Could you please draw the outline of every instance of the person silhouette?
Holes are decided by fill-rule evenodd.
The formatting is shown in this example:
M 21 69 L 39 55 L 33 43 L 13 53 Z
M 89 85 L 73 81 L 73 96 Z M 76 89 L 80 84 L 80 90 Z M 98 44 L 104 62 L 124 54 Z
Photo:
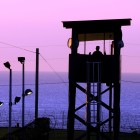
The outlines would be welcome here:
M 103 55 L 101 51 L 100 50 L 100 46 L 96 46 L 96 51 L 94 51 L 92 55 L 93 55 L 96 60 L 101 60 L 101 59 Z
M 91 69 L 93 73 L 94 77 L 93 75 L 94 78 L 94 81 L 101 81 L 101 73 L 102 75 L 101 68 L 102 56 L 103 56 L 102 52 L 100 50 L 100 46 L 96 46 L 96 51 L 94 51 L 92 55 L 93 57 L 93 63 L 94 61 L 92 68 Z

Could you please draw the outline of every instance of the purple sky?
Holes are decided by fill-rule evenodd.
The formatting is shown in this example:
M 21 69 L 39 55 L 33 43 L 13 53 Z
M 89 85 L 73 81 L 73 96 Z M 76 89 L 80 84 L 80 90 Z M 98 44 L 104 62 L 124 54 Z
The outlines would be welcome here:
M 25 69 L 29 71 L 35 69 L 35 53 L 30 52 L 15 48 L 5 44 L 10 44 L 15 46 L 24 48 L 34 52 L 36 48 L 40 48 L 40 54 L 44 57 L 54 70 L 59 71 L 68 71 L 68 55 L 70 52 L 69 48 L 67 48 L 67 40 L 71 35 L 71 31 L 64 28 L 61 21 L 82 20 L 112 19 L 128 18 L 132 19 L 132 26 L 126 26 L 122 28 L 123 32 L 123 38 L 125 46 L 122 50 L 122 72 L 131 72 L 135 73 L 140 72 L 139 59 L 140 61 L 140 26 L 139 28 L 140 22 L 139 10 L 140 2 L 137 0 L 95 0 L 45 0 L 1 0 L 0 3 L 0 71 L 6 70 L 5 69 L 2 62 L 8 61 L 10 62 L 13 70 L 21 70 L 21 64 L 17 60 L 18 56 L 26 56 L 26 62 Z M 44 60 L 40 58 L 40 70 L 51 71 L 51 69 Z M 106 44 L 109 46 L 109 43 Z

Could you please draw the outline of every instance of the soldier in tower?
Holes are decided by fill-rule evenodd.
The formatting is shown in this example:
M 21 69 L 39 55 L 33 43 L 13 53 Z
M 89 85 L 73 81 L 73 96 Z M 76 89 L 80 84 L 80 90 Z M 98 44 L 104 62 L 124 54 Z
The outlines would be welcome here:
M 96 46 L 96 51 L 94 51 L 92 55 L 94 56 L 95 60 L 100 61 L 103 55 L 101 51 L 100 50 L 100 46 Z

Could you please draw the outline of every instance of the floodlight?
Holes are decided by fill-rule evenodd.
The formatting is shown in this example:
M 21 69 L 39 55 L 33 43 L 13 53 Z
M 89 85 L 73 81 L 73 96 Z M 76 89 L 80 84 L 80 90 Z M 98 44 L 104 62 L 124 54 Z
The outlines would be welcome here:
M 9 62 L 5 62 L 4 65 L 6 68 L 10 69 L 10 65 L 11 66 Z
M 1 107 L 4 103 L 0 101 L 0 105 Z
M 17 97 L 16 95 L 14 102 L 14 104 L 18 103 L 20 101 L 21 97 Z
M 18 60 L 21 64 L 24 63 L 25 59 L 25 57 L 18 57 Z
M 70 49 L 72 45 L 72 38 L 69 38 L 67 44 L 67 45 Z
M 31 89 L 26 89 L 25 92 L 25 96 L 27 96 L 33 93 Z

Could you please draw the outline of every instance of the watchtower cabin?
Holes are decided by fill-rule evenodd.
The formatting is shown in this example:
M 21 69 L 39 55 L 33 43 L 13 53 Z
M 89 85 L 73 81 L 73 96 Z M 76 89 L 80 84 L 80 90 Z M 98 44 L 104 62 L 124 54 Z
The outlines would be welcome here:
M 75 120 L 77 120 L 84 125 L 86 129 L 86 133 L 84 133 L 76 138 L 81 140 L 84 136 L 89 140 L 94 137 L 98 140 L 119 140 L 120 124 L 120 75 L 121 71 L 120 62 L 120 53 L 121 49 L 124 45 L 122 38 L 122 32 L 121 27 L 130 25 L 131 19 L 112 19 L 110 20 L 99 20 L 77 21 L 64 21 L 62 26 L 68 29 L 72 29 L 72 37 L 68 41 L 68 45 L 71 50 L 71 54 L 69 54 L 69 104 L 68 109 L 67 132 L 68 130 L 67 139 L 70 140 L 75 140 Z M 89 53 L 87 54 L 85 53 L 86 45 L 83 54 L 78 53 L 78 47 L 80 47 L 80 42 L 96 41 L 103 40 L 103 51 L 104 49 L 103 55 L 98 58 L 96 56 Z M 76 108 L 77 89 L 81 91 L 81 94 L 85 94 L 85 103 L 83 103 Z M 105 54 L 105 41 L 109 39 L 112 44 L 110 48 L 112 52 L 109 54 Z M 80 110 L 84 107 L 86 108 L 85 112 L 86 116 L 85 118 L 76 112 Z M 102 116 L 102 108 L 106 108 L 108 115 L 105 120 Z M 108 94 L 108 103 L 101 97 L 105 94 Z M 107 126 L 107 136 L 104 132 L 103 126 Z M 86 87 L 83 87 L 83 83 L 85 83 Z M 102 85 L 106 85 L 103 90 Z

